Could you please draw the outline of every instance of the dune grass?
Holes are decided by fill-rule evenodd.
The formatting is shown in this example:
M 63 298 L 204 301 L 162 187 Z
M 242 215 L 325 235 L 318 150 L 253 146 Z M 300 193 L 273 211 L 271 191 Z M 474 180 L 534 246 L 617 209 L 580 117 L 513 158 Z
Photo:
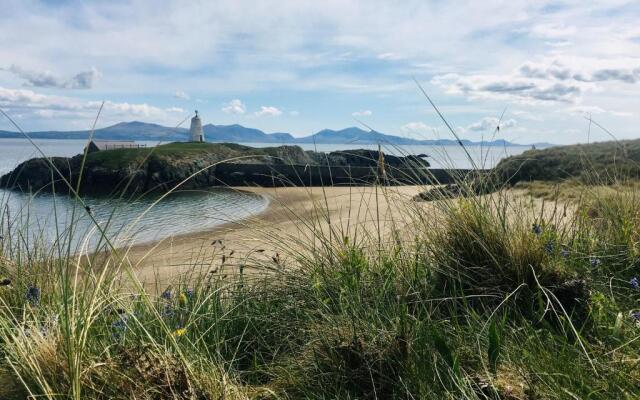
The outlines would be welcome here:
M 640 384 L 638 368 L 640 291 L 634 278 L 640 274 L 638 243 L 640 209 L 635 189 L 584 199 L 564 218 L 529 207 L 526 200 L 501 191 L 491 195 L 439 202 L 437 214 L 418 217 L 407 238 L 376 243 L 375 237 L 357 239 L 317 232 L 322 245 L 290 252 L 286 268 L 277 261 L 249 266 L 262 272 L 246 275 L 241 269 L 230 276 L 207 272 L 152 293 L 130 282 L 124 287 L 119 275 L 134 279 L 116 252 L 103 259 L 67 257 L 22 258 L 18 265 L 5 255 L 0 262 L 6 282 L 1 289 L 0 328 L 3 358 L 0 367 L 2 398 L 46 397 L 83 398 L 492 398 L 634 398 Z

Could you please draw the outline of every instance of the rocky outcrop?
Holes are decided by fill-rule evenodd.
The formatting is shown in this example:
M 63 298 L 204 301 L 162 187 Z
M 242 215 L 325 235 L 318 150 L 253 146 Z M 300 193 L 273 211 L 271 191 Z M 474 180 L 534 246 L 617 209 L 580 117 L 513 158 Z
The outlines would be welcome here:
M 69 187 L 79 187 L 81 193 L 98 194 L 129 193 L 128 194 L 168 190 L 178 185 L 183 189 L 195 189 L 213 186 L 228 185 L 238 186 L 249 185 L 273 186 L 349 184 L 365 184 L 383 181 L 388 184 L 401 183 L 419 183 L 411 180 L 424 173 L 429 165 L 423 158 L 414 157 L 381 156 L 379 152 L 367 150 L 337 151 L 329 154 L 303 150 L 297 146 L 283 146 L 259 149 L 235 144 L 210 144 L 174 143 L 150 149 L 117 149 L 88 154 L 85 160 L 83 154 L 68 158 L 60 157 L 31 159 L 21 164 L 13 171 L 0 178 L 0 187 L 26 191 L 69 192 Z

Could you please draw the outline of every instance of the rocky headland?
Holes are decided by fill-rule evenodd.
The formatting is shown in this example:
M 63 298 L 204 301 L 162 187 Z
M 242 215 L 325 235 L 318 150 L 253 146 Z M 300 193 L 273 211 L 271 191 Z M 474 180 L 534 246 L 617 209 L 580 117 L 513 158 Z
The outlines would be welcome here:
M 139 193 L 166 191 L 178 185 L 183 189 L 197 189 L 215 186 L 308 186 L 353 184 L 358 185 L 369 184 L 383 180 L 387 184 L 416 183 L 430 165 L 423 157 L 415 156 L 398 157 L 369 150 L 336 151 L 329 153 L 306 151 L 297 146 L 284 146 L 256 148 L 230 143 L 172 143 L 151 148 L 119 149 L 102 151 L 68 157 L 34 158 L 20 164 L 14 170 L 0 178 L 0 187 L 24 191 L 70 192 L 69 187 L 79 187 L 79 192 L 88 194 Z

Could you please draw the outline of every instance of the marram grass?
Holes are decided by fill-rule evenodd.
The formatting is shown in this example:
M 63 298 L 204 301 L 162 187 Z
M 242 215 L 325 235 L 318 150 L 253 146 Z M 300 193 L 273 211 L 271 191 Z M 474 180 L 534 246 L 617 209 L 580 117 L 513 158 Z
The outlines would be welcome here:
M 580 195 L 565 201 L 542 202 L 506 189 L 489 194 L 437 201 L 430 207 L 414 206 L 409 227 L 385 241 L 375 232 L 358 233 L 331 225 L 329 230 L 314 230 L 315 222 L 299 220 L 316 235 L 313 245 L 303 242 L 291 247 L 284 266 L 278 253 L 268 262 L 247 261 L 236 273 L 194 269 L 187 279 L 151 291 L 137 281 L 121 252 L 110 248 L 106 239 L 101 248 L 82 253 L 22 245 L 17 240 L 32 233 L 22 231 L 3 236 L 0 257 L 0 398 L 149 399 L 173 398 L 190 399 L 585 399 L 636 399 L 640 392 L 640 209 L 636 185 L 619 186 L 605 192 L 580 184 Z M 317 215 L 328 216 L 320 203 Z

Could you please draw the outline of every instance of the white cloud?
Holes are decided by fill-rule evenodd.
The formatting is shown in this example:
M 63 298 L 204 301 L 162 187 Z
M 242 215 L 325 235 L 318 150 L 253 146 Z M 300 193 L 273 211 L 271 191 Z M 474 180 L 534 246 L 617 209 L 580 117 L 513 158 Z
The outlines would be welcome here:
M 603 108 L 596 106 L 574 106 L 563 109 L 563 111 L 568 113 L 583 116 L 587 116 L 595 114 L 601 114 L 607 112 Z
M 558 48 L 563 47 L 570 46 L 574 43 L 573 42 L 566 40 L 560 40 L 556 41 L 548 41 L 544 42 L 545 45 Z
M 577 115 L 585 117 L 591 117 L 595 115 L 602 114 L 609 114 L 613 116 L 620 117 L 633 117 L 634 113 L 626 111 L 607 110 L 602 108 L 603 107 L 595 106 L 580 105 L 578 106 L 571 107 L 558 111 L 561 112 L 565 112 L 570 114 Z
M 88 101 L 71 97 L 39 94 L 31 90 L 23 89 L 7 89 L 0 86 L 0 106 L 11 113 L 44 118 L 59 118 L 82 119 L 95 117 L 102 103 L 101 101 Z M 143 103 L 139 104 L 124 102 L 105 101 L 101 117 L 108 120 L 114 119 L 119 120 L 135 118 L 144 118 L 149 120 L 174 122 L 185 110 L 175 107 L 162 108 Z
M 392 52 L 385 52 L 387 53 L 378 54 L 377 57 L 378 59 L 383 60 L 401 60 L 403 57 L 400 55 L 396 53 Z
M 486 132 L 488 133 L 496 130 L 499 124 L 500 130 L 502 130 L 513 127 L 517 126 L 517 121 L 514 119 L 504 119 L 500 122 L 498 118 L 492 117 L 485 117 L 478 121 L 467 126 L 465 129 L 470 131 L 479 132 Z
M 545 59 L 539 62 L 526 62 L 512 72 L 500 75 L 490 74 L 477 74 L 463 75 L 452 73 L 435 76 L 431 82 L 443 88 L 447 93 L 465 95 L 472 99 L 487 99 L 510 100 L 532 104 L 536 103 L 553 102 L 575 103 L 579 101 L 586 92 L 597 92 L 603 90 L 603 85 L 613 83 L 634 84 L 640 81 L 640 59 L 630 59 L 626 58 L 607 60 L 587 60 L 580 58 L 567 58 L 565 62 L 555 59 Z
M 488 99 L 509 100 L 527 103 L 536 103 L 552 101 L 557 102 L 574 102 L 581 93 L 582 89 L 581 85 L 556 82 L 550 82 L 538 79 L 530 79 L 515 75 L 477 75 L 463 76 L 456 73 L 433 77 L 432 83 L 441 86 L 448 94 L 463 94 L 472 99 Z
M 372 115 L 372 111 L 370 110 L 360 110 L 362 111 L 357 111 L 352 113 L 352 116 L 357 117 L 371 116 Z
M 448 74 L 434 77 L 432 83 L 441 86 L 448 94 L 463 94 L 472 99 L 484 99 L 513 100 L 528 103 L 551 101 L 562 102 L 574 102 L 581 92 L 580 86 L 557 83 L 552 84 L 545 82 L 540 82 L 509 75 L 481 75 L 463 76 L 456 74 Z
M 563 24 L 539 24 L 532 26 L 529 30 L 528 28 L 528 33 L 533 36 L 546 39 L 562 39 L 574 36 L 577 32 L 577 28 L 572 25 L 568 26 Z
M 394 109 L 377 119 L 382 128 L 400 127 L 404 122 L 427 118 L 414 113 L 422 107 L 412 76 L 425 83 L 435 76 L 436 86 L 424 85 L 441 108 L 451 120 L 475 121 L 514 107 L 545 118 L 544 128 L 533 119 L 513 115 L 527 132 L 560 132 L 585 122 L 580 116 L 553 111 L 586 104 L 623 112 L 636 111 L 640 85 L 636 71 L 640 66 L 640 7 L 627 0 L 567 0 L 557 7 L 549 0 L 482 1 L 462 0 L 456 8 L 440 1 L 407 0 L 400 5 L 381 0 L 362 0 L 317 2 L 282 0 L 277 7 L 248 0 L 220 0 L 187 7 L 177 0 L 162 0 L 162 7 L 150 0 L 117 2 L 43 2 L 34 0 L 3 0 L 1 64 L 30 68 L 22 76 L 0 70 L 0 87 L 21 88 L 22 84 L 47 86 L 47 94 L 63 94 L 60 90 L 84 84 L 66 84 L 75 72 L 87 70 L 89 65 L 98 65 L 104 77 L 93 83 L 94 99 L 105 98 L 135 103 L 179 88 L 190 94 L 207 92 L 209 101 L 221 109 L 221 102 L 239 97 L 249 104 L 276 104 L 285 96 L 294 104 L 305 104 L 304 117 L 265 121 L 264 130 L 310 131 L 326 124 L 349 124 L 349 110 L 356 111 L 359 103 L 376 110 Z M 605 122 L 621 137 L 635 137 L 640 118 L 637 112 L 633 120 L 616 122 L 612 111 Z M 157 97 L 162 109 L 169 107 L 172 99 Z M 230 109 L 255 115 L 243 105 Z M 65 120 L 55 127 L 63 128 L 73 123 Z M 428 38 L 429 46 L 415 38 Z
M 520 67 L 519 72 L 523 77 L 563 81 L 571 80 L 581 82 L 594 82 L 617 81 L 634 84 L 640 80 L 640 60 L 623 62 L 607 66 L 585 66 L 574 68 L 568 67 L 558 60 L 554 60 L 549 63 L 535 63 L 527 62 Z
M 105 101 L 104 106 L 104 112 L 114 115 L 121 116 L 125 118 L 130 117 L 161 118 L 164 118 L 168 113 L 179 114 L 185 113 L 184 109 L 176 107 L 160 108 L 145 103 L 139 104 L 135 104 L 124 102 L 125 103 L 120 103 L 109 101 Z M 94 101 L 86 103 L 89 109 L 93 109 L 99 106 L 101 102 Z
M 97 79 L 103 75 L 94 67 L 89 70 L 80 72 L 68 79 L 62 79 L 58 77 L 51 72 L 46 70 L 42 71 L 37 71 L 24 68 L 14 64 L 5 70 L 10 72 L 17 76 L 24 81 L 25 86 L 48 88 L 71 89 L 91 89 Z
M 422 122 L 409 122 L 401 127 L 400 129 L 402 133 L 407 135 L 416 137 L 417 136 L 422 136 L 428 134 L 433 133 L 434 129 Z
M 77 74 L 65 83 L 67 88 L 78 89 L 88 89 L 92 88 L 96 80 L 102 77 L 102 73 L 93 67 L 87 71 L 81 72 Z
M 225 113 L 230 114 L 243 114 L 246 112 L 246 108 L 242 101 L 238 99 L 234 99 L 224 104 L 221 110 Z
M 179 90 L 174 93 L 174 98 L 180 99 L 183 100 L 189 100 L 190 98 L 190 97 L 186 92 Z
M 261 107 L 260 111 L 255 112 L 256 117 L 267 116 L 279 116 L 283 113 L 282 112 L 281 110 L 275 107 L 271 106 L 261 106 Z
M 509 113 L 516 116 L 521 119 L 525 120 L 534 121 L 541 121 L 544 119 L 538 115 L 526 110 L 514 110 Z

